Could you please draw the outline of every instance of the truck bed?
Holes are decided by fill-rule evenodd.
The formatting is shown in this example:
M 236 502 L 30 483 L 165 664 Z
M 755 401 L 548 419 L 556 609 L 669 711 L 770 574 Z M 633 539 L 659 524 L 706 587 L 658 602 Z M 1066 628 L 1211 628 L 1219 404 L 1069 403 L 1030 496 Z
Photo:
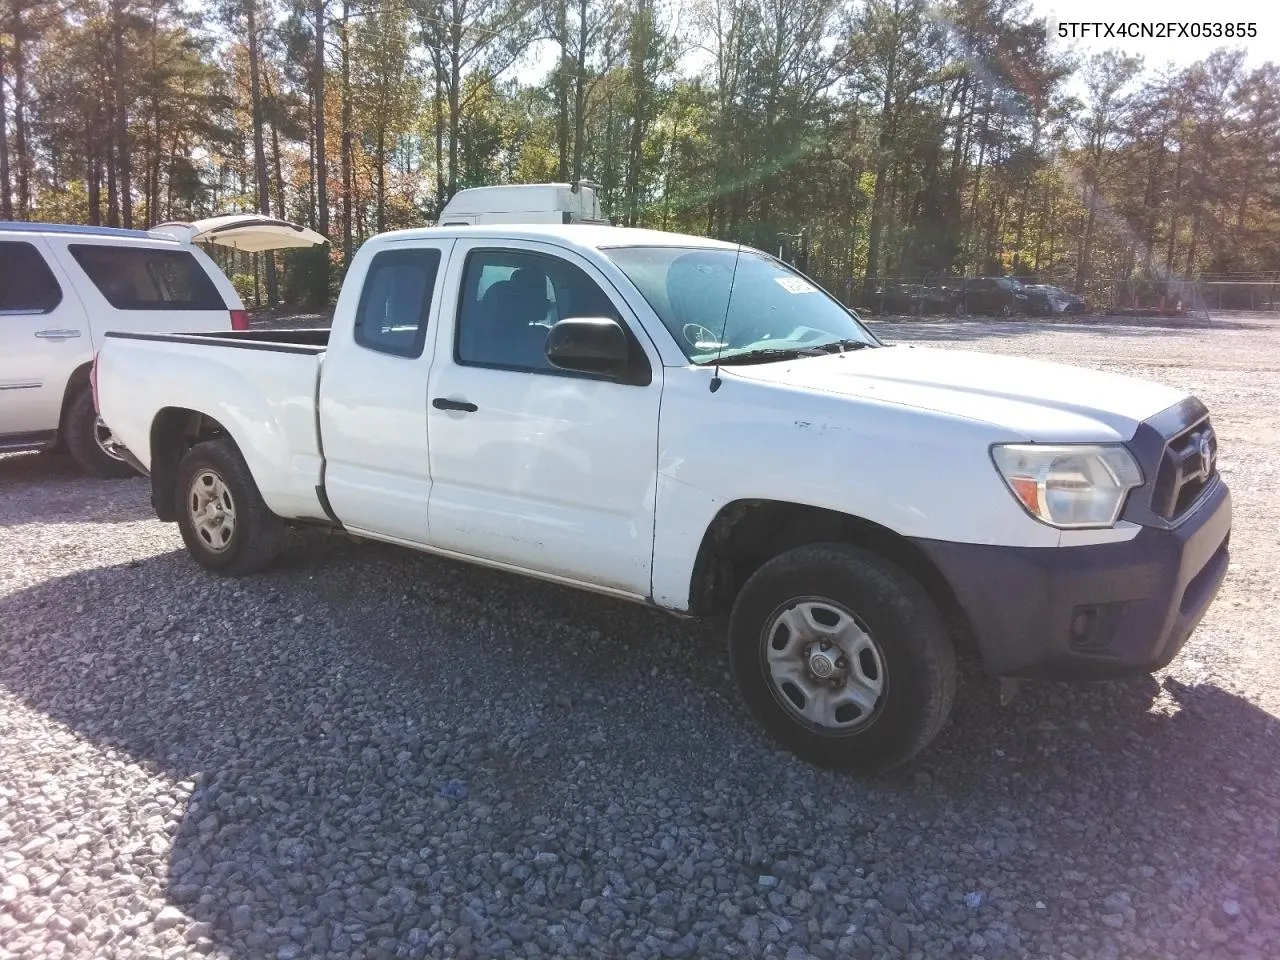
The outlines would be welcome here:
M 221 331 L 182 334 L 160 333 L 107 333 L 107 337 L 123 339 L 146 340 L 164 342 L 183 342 L 227 346 L 246 349 L 265 350 L 293 353 L 316 354 L 323 353 L 328 344 L 331 328 L 296 328 L 292 329 Z
M 235 441 L 251 469 L 266 505 L 282 516 L 323 519 L 327 516 L 317 494 L 323 470 L 316 416 L 316 395 L 330 330 L 320 329 L 224 331 L 197 333 L 107 333 L 98 356 L 99 412 L 116 436 L 147 471 L 151 469 L 152 436 L 157 424 L 191 410 L 218 422 Z

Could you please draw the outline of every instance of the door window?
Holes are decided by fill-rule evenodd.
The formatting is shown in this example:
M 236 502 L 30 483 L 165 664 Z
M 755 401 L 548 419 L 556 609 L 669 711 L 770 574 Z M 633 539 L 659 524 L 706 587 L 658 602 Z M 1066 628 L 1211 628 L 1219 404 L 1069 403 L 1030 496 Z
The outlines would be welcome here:
M 0 314 L 43 314 L 52 311 L 61 302 L 62 292 L 58 283 L 40 252 L 31 243 L 19 241 L 0 241 Z
M 436 249 L 408 248 L 380 252 L 372 258 L 358 308 L 354 336 L 356 343 L 371 350 L 407 358 L 420 358 L 425 342 L 433 294 L 442 254 Z
M 606 317 L 622 322 L 617 310 L 602 289 L 578 267 L 558 258 L 516 250 L 477 250 L 469 254 L 464 272 L 455 343 L 455 358 L 460 364 L 552 373 L 563 373 L 550 365 L 545 355 L 546 336 L 552 324 L 567 318 Z

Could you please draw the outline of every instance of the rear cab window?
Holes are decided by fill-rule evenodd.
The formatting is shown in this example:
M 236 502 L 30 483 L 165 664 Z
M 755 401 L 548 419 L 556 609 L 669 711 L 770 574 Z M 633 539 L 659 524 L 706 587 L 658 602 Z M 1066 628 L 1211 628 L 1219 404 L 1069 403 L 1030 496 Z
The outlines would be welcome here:
M 435 248 L 410 248 L 379 251 L 372 259 L 362 290 L 354 328 L 354 342 L 367 349 L 408 359 L 416 359 L 422 355 L 427 334 L 433 294 L 441 261 L 441 251 Z
M 148 247 L 75 243 L 68 245 L 68 251 L 109 304 L 118 310 L 165 310 L 220 311 L 228 309 L 223 297 L 199 261 L 189 251 Z
M 30 242 L 0 240 L 0 315 L 42 314 L 52 312 L 64 298 L 61 288 L 40 251 Z

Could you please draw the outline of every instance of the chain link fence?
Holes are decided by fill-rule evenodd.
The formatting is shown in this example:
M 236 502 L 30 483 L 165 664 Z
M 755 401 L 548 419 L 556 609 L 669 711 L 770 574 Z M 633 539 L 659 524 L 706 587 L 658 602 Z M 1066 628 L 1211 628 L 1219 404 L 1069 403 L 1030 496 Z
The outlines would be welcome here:
M 1023 286 L 1052 286 L 1084 299 L 1083 308 L 1075 307 L 1069 312 L 1105 316 L 1172 317 L 1211 317 L 1215 315 L 1246 312 L 1280 314 L 1280 277 L 1149 280 L 1098 278 L 1086 282 L 1081 290 L 1069 281 L 1050 277 L 1018 277 Z M 874 314 L 917 316 L 948 315 L 981 312 L 985 309 L 970 309 L 970 298 L 965 293 L 965 277 L 931 276 L 883 277 L 870 284 L 856 278 L 816 278 L 827 290 L 850 306 Z M 1051 313 L 1042 295 L 1026 302 L 1018 301 L 1014 313 L 1032 315 Z

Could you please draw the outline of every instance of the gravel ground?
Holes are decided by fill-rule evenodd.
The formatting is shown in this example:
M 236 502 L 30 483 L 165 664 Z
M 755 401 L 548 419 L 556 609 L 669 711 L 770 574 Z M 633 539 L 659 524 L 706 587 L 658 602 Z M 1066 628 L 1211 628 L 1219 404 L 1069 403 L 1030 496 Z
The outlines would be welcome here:
M 950 725 L 914 765 L 870 782 L 814 770 L 767 744 L 737 702 L 717 626 L 683 623 L 640 608 L 389 548 L 300 533 L 278 570 L 238 583 L 203 574 L 183 555 L 176 528 L 151 520 L 145 482 L 85 480 L 55 456 L 0 457 L 0 957 L 356 957 L 1257 957 L 1280 957 L 1280 579 L 1280 505 L 1275 496 L 1280 428 L 1280 328 L 1258 322 L 1182 328 L 942 321 L 876 325 L 887 338 L 1057 358 L 1160 378 L 1197 391 L 1214 410 L 1236 505 L 1233 565 L 1223 592 L 1181 657 L 1156 678 L 1084 686 L 1036 685 L 1002 709 L 993 686 L 969 666 Z

